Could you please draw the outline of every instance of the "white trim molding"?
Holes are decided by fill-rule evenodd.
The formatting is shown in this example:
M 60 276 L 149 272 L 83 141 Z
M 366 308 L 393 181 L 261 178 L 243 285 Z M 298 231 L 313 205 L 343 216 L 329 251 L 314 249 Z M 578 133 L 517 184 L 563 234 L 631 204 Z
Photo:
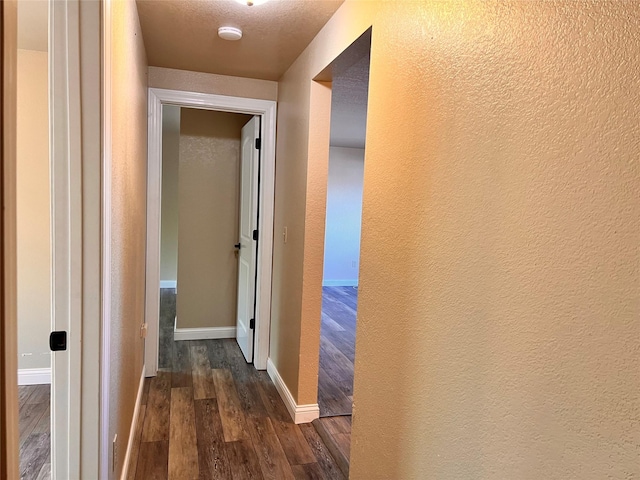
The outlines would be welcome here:
M 51 367 L 47 368 L 18 369 L 18 385 L 22 386 L 25 385 L 30 385 L 51 384 Z
M 160 287 L 161 289 L 166 288 L 170 288 L 177 289 L 177 280 L 161 280 L 160 283 Z
M 110 413 L 111 365 L 111 313 L 112 309 L 111 300 L 111 270 L 112 254 L 111 249 L 112 221 L 111 214 L 112 204 L 111 200 L 112 184 L 112 87 L 111 83 L 112 71 L 112 24 L 111 13 L 112 7 L 111 0 L 106 0 L 101 3 L 102 11 L 102 75 L 102 173 L 102 239 L 101 243 L 102 281 L 101 344 L 100 376 L 99 479 L 109 479 L 111 442 L 109 438 L 110 430 Z
M 121 480 L 126 480 L 128 477 L 129 465 L 131 461 L 131 454 L 134 444 L 136 429 L 138 422 L 142 397 L 143 396 L 145 377 L 145 366 L 143 365 L 134 409 L 126 452 L 125 454 L 123 467 L 121 475 Z
M 230 327 L 217 327 L 195 328 L 174 328 L 174 341 L 195 340 L 236 338 L 236 326 Z
M 102 298 L 100 253 L 101 249 L 101 174 L 101 140 L 100 81 L 101 77 L 100 38 L 101 15 L 99 2 L 74 2 L 49 2 L 49 67 L 50 156 L 52 271 L 52 301 L 53 307 L 52 330 L 67 331 L 67 349 L 51 355 L 52 382 L 51 391 L 51 422 L 53 426 L 51 440 L 51 475 L 58 479 L 98 477 L 99 446 L 95 428 L 99 425 L 100 365 L 100 303 Z
M 267 361 L 267 371 L 281 397 L 295 424 L 309 423 L 318 418 L 319 418 L 319 408 L 318 403 L 314 404 L 298 405 L 284 382 L 277 369 L 270 358 Z
M 260 213 L 258 229 L 260 233 L 258 246 L 255 325 L 254 364 L 257 369 L 266 370 L 269 351 L 269 340 L 271 317 L 271 299 L 275 178 L 276 101 L 153 88 L 149 88 L 148 101 L 149 116 L 148 131 L 147 207 L 147 237 L 145 315 L 148 331 L 145 346 L 145 363 L 148 376 L 155 376 L 158 369 L 159 323 L 160 245 L 161 192 L 162 113 L 164 105 L 168 105 L 260 116 L 262 141 L 260 171 Z
M 344 279 L 342 280 L 323 280 L 323 286 L 342 286 L 357 287 L 358 285 L 358 279 Z

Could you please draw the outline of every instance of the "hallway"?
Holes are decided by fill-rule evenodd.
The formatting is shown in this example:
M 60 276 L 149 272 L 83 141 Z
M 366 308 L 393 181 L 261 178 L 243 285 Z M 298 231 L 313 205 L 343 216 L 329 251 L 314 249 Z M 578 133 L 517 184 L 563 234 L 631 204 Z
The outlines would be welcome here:
M 284 404 L 266 372 L 256 370 L 245 362 L 234 339 L 174 342 L 169 329 L 162 324 L 161 362 L 165 365 L 170 362 L 170 367 L 161 370 L 155 378 L 147 379 L 134 440 L 134 446 L 128 474 L 128 479 L 214 479 L 340 479 L 344 477 L 312 424 L 294 425 Z M 161 296 L 161 315 L 165 320 L 172 317 L 167 311 L 175 306 L 174 291 L 164 290 Z M 170 356 L 162 351 L 170 347 Z

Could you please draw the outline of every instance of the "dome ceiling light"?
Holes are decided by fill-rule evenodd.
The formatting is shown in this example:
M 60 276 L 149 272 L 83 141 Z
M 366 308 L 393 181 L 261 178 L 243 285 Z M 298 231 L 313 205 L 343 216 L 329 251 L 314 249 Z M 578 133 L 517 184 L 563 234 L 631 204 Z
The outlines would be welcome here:
M 242 39 L 242 30 L 238 28 L 225 26 L 227 27 L 222 27 L 218 28 L 218 36 L 224 40 L 235 41 Z

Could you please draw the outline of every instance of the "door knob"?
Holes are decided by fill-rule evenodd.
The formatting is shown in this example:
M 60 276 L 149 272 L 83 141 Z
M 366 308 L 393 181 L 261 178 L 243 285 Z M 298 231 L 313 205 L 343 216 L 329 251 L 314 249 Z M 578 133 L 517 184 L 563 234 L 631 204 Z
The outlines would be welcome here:
M 62 351 L 67 350 L 67 331 L 55 331 L 51 333 L 49 339 L 49 343 L 51 351 Z
M 234 249 L 235 248 L 239 250 L 241 249 L 241 243 L 238 243 L 234 245 Z

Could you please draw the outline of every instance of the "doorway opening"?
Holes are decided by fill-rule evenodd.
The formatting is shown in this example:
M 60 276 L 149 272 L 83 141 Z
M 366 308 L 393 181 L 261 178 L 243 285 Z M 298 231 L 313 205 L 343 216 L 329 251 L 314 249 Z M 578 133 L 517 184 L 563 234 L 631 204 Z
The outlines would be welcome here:
M 359 263 L 366 132 L 371 40 L 371 32 L 367 31 L 331 64 L 331 118 L 325 227 L 324 256 L 318 386 L 318 402 L 320 418 L 314 422 L 344 473 L 348 476 L 352 416 Z
M 52 424 L 51 406 L 52 360 L 48 340 L 53 318 L 52 302 L 51 189 L 50 156 L 49 75 L 49 6 L 47 1 L 18 2 L 17 101 L 16 202 L 17 220 L 17 308 L 18 340 L 18 383 L 20 478 L 51 478 Z
M 145 376 L 155 376 L 158 370 L 168 363 L 171 341 L 235 338 L 246 360 L 258 369 L 266 369 L 270 320 L 271 263 L 273 234 L 273 195 L 275 168 L 275 102 L 269 101 L 158 89 L 149 89 L 150 124 L 149 129 L 146 319 L 148 331 L 145 347 Z
M 250 115 L 165 105 L 163 112 L 161 217 L 159 365 L 160 369 L 171 368 L 178 353 L 176 341 L 183 341 L 236 338 L 248 364 L 253 362 L 253 333 L 248 322 L 254 315 L 256 242 L 251 237 L 258 217 L 251 200 L 257 198 L 257 185 L 253 184 L 252 166 L 258 164 L 259 152 L 256 148 L 256 132 L 259 138 L 259 118 Z

